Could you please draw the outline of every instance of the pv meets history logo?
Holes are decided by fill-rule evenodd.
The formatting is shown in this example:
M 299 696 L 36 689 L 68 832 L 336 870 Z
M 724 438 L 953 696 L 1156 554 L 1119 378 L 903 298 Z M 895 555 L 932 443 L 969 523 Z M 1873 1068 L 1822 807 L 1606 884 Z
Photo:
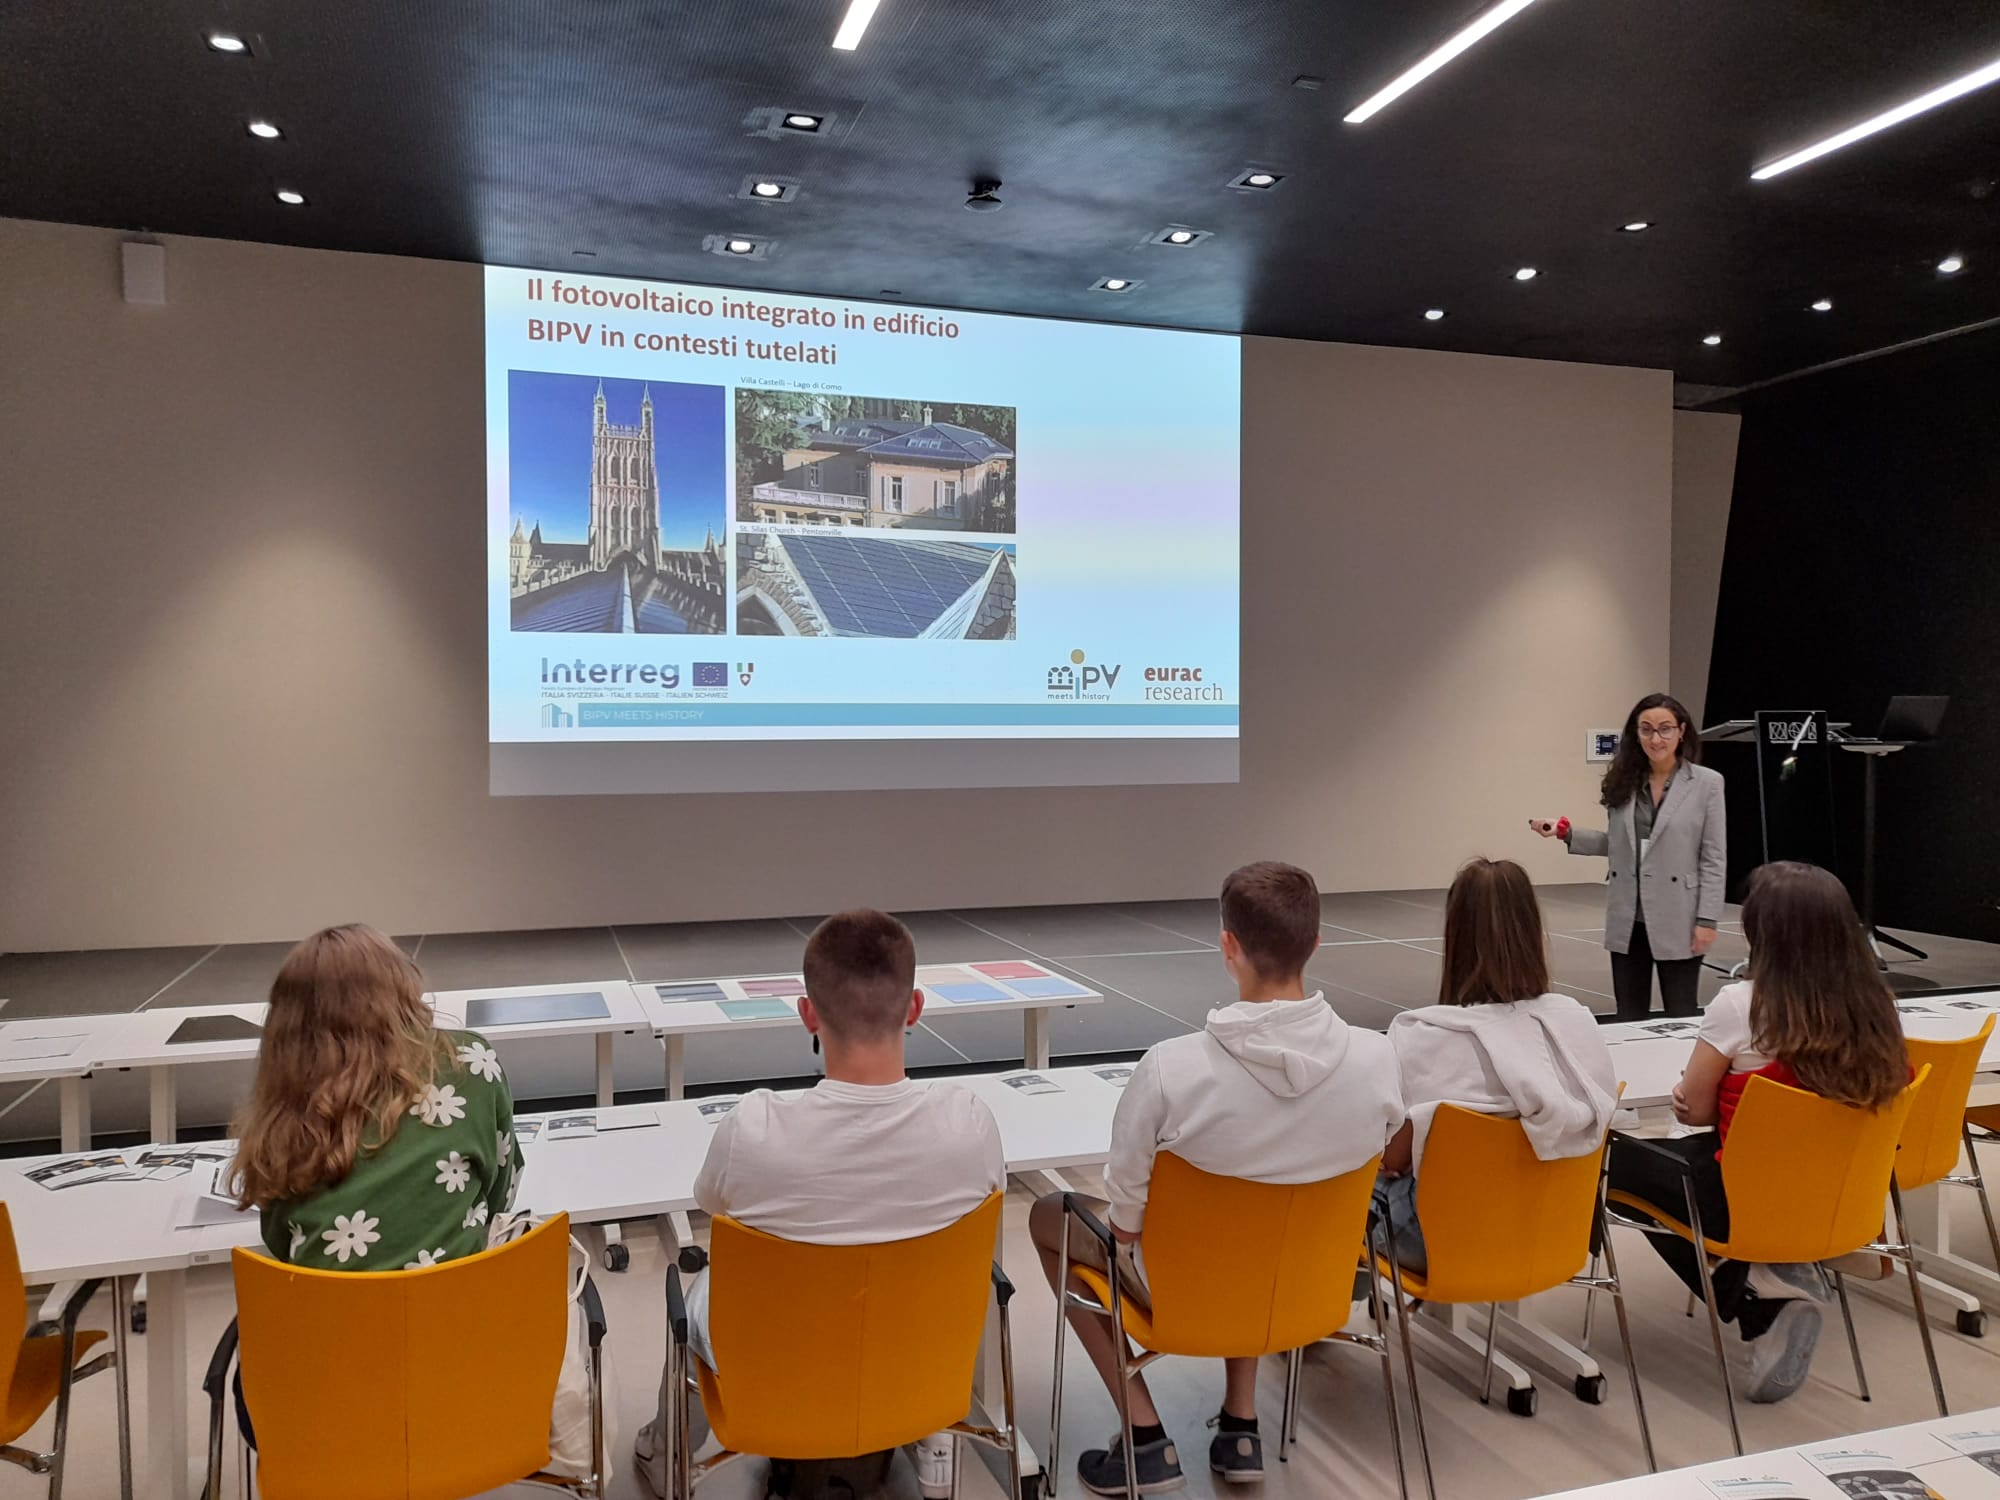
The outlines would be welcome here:
M 1105 665 L 1088 663 L 1084 650 L 1076 649 L 1069 654 L 1069 662 L 1048 668 L 1046 679 L 1046 694 L 1051 699 L 1076 701 L 1080 700 L 1107 701 L 1112 697 L 1122 666 L 1117 664 Z

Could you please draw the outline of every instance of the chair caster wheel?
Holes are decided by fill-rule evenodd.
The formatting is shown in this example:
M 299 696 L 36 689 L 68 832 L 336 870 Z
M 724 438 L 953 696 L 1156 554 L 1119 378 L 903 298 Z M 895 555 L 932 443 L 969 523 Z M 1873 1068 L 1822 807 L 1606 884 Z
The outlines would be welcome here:
M 144 1335 L 147 1327 L 147 1308 L 145 1303 L 134 1303 L 130 1309 L 129 1321 L 131 1332 L 135 1335 Z
M 1985 1330 L 1985 1314 L 1983 1309 L 1975 1310 L 1960 1309 L 1956 1314 L 1956 1329 L 1962 1335 L 1972 1338 L 1983 1338 Z
M 694 1275 L 708 1266 L 708 1256 L 706 1251 L 698 1245 L 688 1245 L 681 1248 L 677 1257 L 678 1268 L 685 1275 Z
M 1608 1394 L 1608 1378 L 1601 1373 L 1593 1376 L 1578 1375 L 1574 1383 L 1574 1392 L 1578 1400 L 1590 1405 L 1604 1405 Z
M 604 1249 L 602 1259 L 606 1272 L 621 1273 L 628 1269 L 630 1260 L 629 1248 L 623 1243 L 608 1244 Z
M 1523 1417 L 1532 1417 L 1537 1413 L 1538 1391 L 1536 1387 L 1531 1386 L 1524 1388 L 1508 1388 L 1506 1399 L 1508 1409 L 1512 1414 Z

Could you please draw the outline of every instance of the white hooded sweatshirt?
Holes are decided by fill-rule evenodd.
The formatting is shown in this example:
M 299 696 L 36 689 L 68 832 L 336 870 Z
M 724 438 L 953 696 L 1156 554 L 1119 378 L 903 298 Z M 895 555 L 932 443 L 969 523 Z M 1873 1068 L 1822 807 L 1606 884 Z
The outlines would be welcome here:
M 1520 1118 L 1539 1160 L 1568 1159 L 1598 1150 L 1617 1104 L 1618 1085 L 1614 1065 L 1593 1015 L 1575 999 L 1554 993 L 1506 1004 L 1435 1005 L 1403 1012 L 1392 1020 L 1388 1034 L 1400 1070 L 1400 1085 L 1413 1127 L 1413 1170 L 1419 1173 L 1428 1129 L 1439 1105 L 1449 1102 L 1483 1113 Z
M 1351 1027 L 1317 993 L 1296 1001 L 1238 1002 L 1210 1012 L 1204 1031 L 1170 1039 L 1151 1048 L 1134 1068 L 1115 1115 L 1105 1176 L 1113 1224 L 1132 1233 L 1142 1229 L 1155 1155 L 1166 1149 L 1206 1172 L 1268 1183 L 1314 1182 L 1356 1169 L 1379 1152 L 1404 1119 L 1393 1054 L 1385 1036 Z

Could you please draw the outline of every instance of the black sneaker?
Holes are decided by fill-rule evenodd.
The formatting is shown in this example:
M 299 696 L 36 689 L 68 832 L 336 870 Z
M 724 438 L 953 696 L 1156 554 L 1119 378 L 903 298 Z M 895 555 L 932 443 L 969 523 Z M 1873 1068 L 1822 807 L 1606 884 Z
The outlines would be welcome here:
M 1185 1482 L 1172 1438 L 1163 1438 L 1153 1442 L 1135 1445 L 1137 1493 L 1152 1494 L 1180 1488 Z M 1078 1458 L 1078 1475 L 1085 1488 L 1096 1494 L 1110 1496 L 1125 1495 L 1128 1489 L 1122 1436 L 1112 1438 L 1109 1450 L 1088 1450 Z
M 1210 1441 L 1210 1468 L 1228 1484 L 1260 1482 L 1265 1476 L 1260 1434 L 1248 1432 L 1219 1432 Z

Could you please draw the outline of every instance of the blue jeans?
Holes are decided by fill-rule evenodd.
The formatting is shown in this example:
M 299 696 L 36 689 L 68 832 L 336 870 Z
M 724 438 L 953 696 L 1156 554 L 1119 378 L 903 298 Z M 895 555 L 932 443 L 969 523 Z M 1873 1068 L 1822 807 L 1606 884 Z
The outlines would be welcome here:
M 1383 1248 L 1385 1238 L 1398 1265 L 1417 1276 L 1427 1275 L 1427 1256 L 1415 1204 L 1416 1180 L 1412 1173 L 1399 1176 L 1379 1175 L 1373 1188 L 1369 1227 L 1371 1251 Z

